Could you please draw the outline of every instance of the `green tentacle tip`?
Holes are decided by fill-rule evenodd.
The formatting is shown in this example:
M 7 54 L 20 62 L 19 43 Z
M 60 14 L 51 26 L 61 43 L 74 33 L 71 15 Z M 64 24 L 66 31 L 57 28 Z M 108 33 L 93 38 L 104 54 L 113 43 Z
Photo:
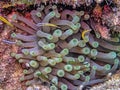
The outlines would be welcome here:
M 55 77 L 51 80 L 52 82 L 53 83 L 56 85 L 58 85 L 58 79 L 59 78 Z
M 96 48 L 100 45 L 99 44 L 97 41 L 94 41 L 92 44 L 93 47 Z
M 18 61 L 19 63 L 23 63 L 25 61 L 23 59 L 19 59 Z
M 24 69 L 23 72 L 24 74 L 28 74 L 28 70 L 26 69 Z
M 87 20 L 91 17 L 89 16 L 91 15 L 87 14 L 85 16 L 84 14 L 84 19 Z
M 90 53 L 91 55 L 91 56 L 95 57 L 98 53 L 97 49 L 92 49 Z
M 97 69 L 97 66 L 92 66 L 92 69 L 95 70 Z
M 57 7 L 58 6 L 54 5 L 53 4 L 52 9 L 57 9 Z
M 54 43 L 50 43 L 49 45 L 48 43 L 48 47 L 50 50 L 55 48 L 55 44 Z
M 110 64 L 106 64 L 104 67 L 105 70 L 110 70 L 111 69 L 111 65 Z
M 61 14 L 60 13 L 56 13 L 56 18 L 60 18 Z
M 72 56 L 67 62 L 68 64 L 72 64 L 75 63 L 75 60 Z
M 86 62 L 83 63 L 85 67 L 90 67 L 90 63 L 86 61 Z
M 52 68 L 51 67 L 47 67 L 43 70 L 47 73 L 51 73 L 52 72 Z
M 79 23 L 76 24 L 77 29 L 79 29 L 81 26 L 81 24 Z
M 21 46 L 23 44 L 22 41 L 18 40 L 16 41 L 16 45 Z
M 12 33 L 11 36 L 13 38 L 17 37 L 16 36 L 16 33 Z
M 78 71 L 78 74 L 83 75 L 84 71 Z
M 16 55 L 16 53 L 12 52 L 10 54 L 11 57 L 15 57 Z
M 116 58 L 117 55 L 116 52 L 110 52 L 109 54 L 113 59 Z
M 21 78 L 20 76 L 20 82 L 25 81 L 23 80 L 25 79 L 23 75 Z
M 86 76 L 85 78 L 85 82 L 88 82 L 90 80 L 90 76 Z
M 79 41 L 77 41 L 79 40 L 75 38 L 71 40 L 70 43 L 73 47 L 77 46 Z
M 19 59 L 23 56 L 20 54 L 16 54 L 15 57 L 17 59 Z
M 41 17 L 42 16 L 40 12 L 37 12 L 36 15 L 37 17 Z
M 30 51 L 30 55 L 32 56 L 36 56 L 37 55 L 35 51 Z
M 120 41 L 118 37 L 114 37 L 116 38 L 112 38 L 110 39 L 114 42 L 119 42 Z
M 55 30 L 53 34 L 54 36 L 59 37 L 62 35 L 62 31 L 60 29 L 56 29 L 58 30 Z
M 41 60 L 45 61 L 48 61 L 48 58 L 44 56 L 43 57 L 42 55 Z M 39 57 L 39 56 L 38 55 L 38 57 Z
M 29 55 L 29 50 L 25 49 L 22 49 L 22 53 L 25 55 Z
M 64 66 L 65 71 L 70 72 L 74 69 L 73 68 L 72 65 L 69 64 Z
M 119 59 L 115 59 L 114 62 L 114 64 L 119 64 L 120 60 L 119 62 Z
M 65 31 L 68 35 L 72 35 L 73 34 L 73 30 L 71 29 L 67 29 L 69 30 Z
M 83 55 L 79 55 L 78 58 L 79 63 L 80 62 L 84 62 L 85 58 Z
M 75 60 L 72 56 L 69 60 L 69 61 L 74 62 L 75 62 Z
M 81 11 L 79 12 L 80 16 L 83 16 L 85 12 L 83 11 Z
M 80 78 L 80 74 L 76 74 L 74 75 L 75 79 L 79 79 Z
M 55 58 L 53 59 L 57 62 L 55 63 L 60 63 L 64 60 L 61 58 Z
M 85 47 L 86 46 L 86 42 L 84 40 L 80 40 L 78 44 L 79 47 Z
M 59 70 L 58 69 L 57 74 L 59 77 L 64 77 L 65 73 L 64 70 Z
M 40 67 L 39 66 L 39 63 L 37 61 L 33 60 L 32 59 L 29 63 L 31 67 L 36 68 Z
M 82 49 L 82 52 L 86 55 L 90 53 L 90 49 L 87 47 L 86 47 Z
M 30 86 L 31 82 L 29 81 L 28 80 L 25 84 L 26 86 Z
M 62 56 L 59 52 L 56 57 L 61 58 Z
M 53 38 L 53 36 L 52 35 L 48 35 L 47 38 L 48 40 L 52 40 Z
M 54 17 L 55 16 L 55 12 L 53 10 L 51 13 L 50 11 L 50 16 Z
M 42 6 L 38 7 L 38 10 L 41 11 L 46 7 L 44 5 L 40 5 Z
M 78 27 L 77 26 L 73 24 L 71 27 L 74 31 L 78 29 Z
M 64 49 L 59 53 L 61 54 L 65 56 L 65 55 L 69 54 L 69 50 L 66 48 Z
M 48 50 L 49 49 L 48 45 L 44 45 L 41 47 L 45 50 Z
M 85 36 L 84 39 L 85 42 L 89 42 L 89 36 Z
M 95 31 L 96 38 L 100 38 L 101 37 L 100 33 L 96 32 Z
M 87 64 L 83 66 L 87 67 L 85 68 L 89 68 L 90 67 L 90 63 Z
M 90 67 L 90 63 L 89 62 L 85 62 L 83 63 L 86 68 L 89 68 Z
M 61 86 L 61 90 L 68 90 L 68 86 L 66 84 L 62 84 Z
M 55 66 L 56 65 L 56 61 L 51 59 L 49 59 L 48 62 L 51 66 Z
M 51 85 L 53 86 L 50 86 L 50 90 L 58 90 L 58 89 L 55 85 Z
M 34 77 L 38 77 L 37 78 L 41 76 L 43 74 L 39 71 L 37 71 L 34 73 Z
M 75 23 L 79 22 L 80 18 L 78 16 L 74 16 L 72 22 Z
M 74 70 L 80 70 L 81 66 L 74 66 Z
M 31 85 L 31 81 L 27 81 L 25 84 L 26 86 L 30 86 Z

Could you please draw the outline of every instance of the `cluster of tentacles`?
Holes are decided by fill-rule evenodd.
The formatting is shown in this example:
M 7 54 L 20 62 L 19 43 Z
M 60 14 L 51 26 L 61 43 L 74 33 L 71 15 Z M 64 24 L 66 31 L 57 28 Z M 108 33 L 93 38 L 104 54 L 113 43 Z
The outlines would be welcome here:
M 45 8 L 42 4 L 41 7 L 36 10 L 32 10 L 30 14 L 31 14 L 31 19 L 33 20 L 28 19 L 21 15 L 17 14 L 12 17 L 16 20 L 15 21 L 11 23 L 18 29 L 19 29 L 27 33 L 28 34 L 12 33 L 10 36 L 18 40 L 15 43 L 21 47 L 19 52 L 17 53 L 11 53 L 11 56 L 17 59 L 24 69 L 23 71 L 24 75 L 24 76 L 20 78 L 20 82 L 25 81 L 27 86 L 34 84 L 40 84 L 46 82 L 50 88 L 50 90 L 79 90 L 88 85 L 92 85 L 98 83 L 103 82 L 108 79 L 106 77 L 107 75 L 115 72 L 119 66 L 120 48 L 120 46 L 118 42 L 114 42 L 117 40 L 115 39 L 109 39 L 109 40 L 101 38 L 100 35 L 104 32 L 97 33 L 99 32 L 96 32 L 101 30 L 102 26 L 91 23 L 94 21 L 90 20 L 90 16 L 82 11 L 77 11 L 73 10 L 73 11 L 65 9 L 66 10 L 62 10 L 55 5 L 49 5 Z M 89 22 L 86 21 L 89 20 Z

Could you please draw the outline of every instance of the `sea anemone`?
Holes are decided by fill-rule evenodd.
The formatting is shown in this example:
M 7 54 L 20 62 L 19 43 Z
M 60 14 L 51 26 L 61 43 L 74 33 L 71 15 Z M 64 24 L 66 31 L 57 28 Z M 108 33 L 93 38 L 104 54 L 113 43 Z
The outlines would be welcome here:
M 11 37 L 16 39 L 17 41 L 14 43 L 20 47 L 20 50 L 16 53 L 12 52 L 11 55 L 13 57 L 22 65 L 24 70 L 23 71 L 24 75 L 20 79 L 21 82 L 26 81 L 26 86 L 31 86 L 29 85 L 36 84 L 47 83 L 50 89 L 51 90 L 81 90 L 86 86 L 90 85 L 89 86 L 102 82 L 106 81 L 108 79 L 107 76 L 108 75 L 115 72 L 118 68 L 120 63 L 119 61 L 120 53 L 119 55 L 120 49 L 120 48 L 119 44 L 116 39 L 114 41 L 109 35 L 109 30 L 106 26 L 102 26 L 102 24 L 96 24 L 92 19 L 89 14 L 82 10 L 78 11 L 60 7 L 60 5 L 54 4 L 51 0 L 51 3 L 45 5 L 41 4 L 40 5 L 36 10 L 32 10 L 29 14 L 29 19 L 18 13 L 14 15 L 13 21 L 11 21 L 12 25 L 18 30 L 20 30 L 24 32 L 22 33 L 13 33 L 12 32 Z M 69 4 L 71 2 L 64 2 Z M 101 8 L 100 10 L 100 17 L 101 15 Z M 74 2 L 78 0 L 73 0 Z M 59 4 L 59 0 L 55 0 L 58 1 Z M 101 29 L 103 28 L 104 30 Z M 118 40 L 119 42 L 119 37 Z

